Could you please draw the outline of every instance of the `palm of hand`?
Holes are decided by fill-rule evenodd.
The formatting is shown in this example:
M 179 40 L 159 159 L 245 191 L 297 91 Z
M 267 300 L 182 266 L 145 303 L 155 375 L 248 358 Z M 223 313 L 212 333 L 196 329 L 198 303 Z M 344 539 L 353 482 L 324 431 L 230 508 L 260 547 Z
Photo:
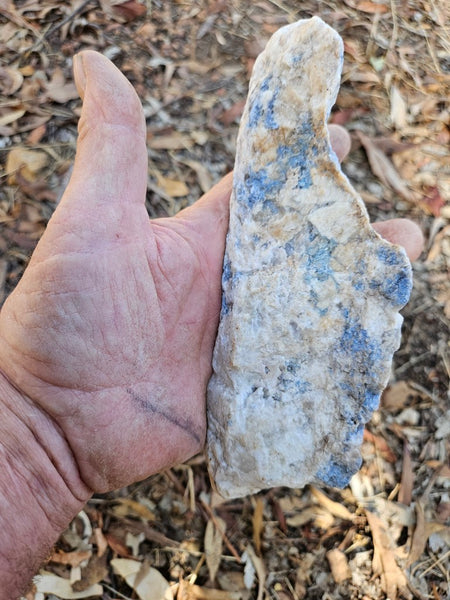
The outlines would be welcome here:
M 108 221 L 80 222 L 87 219 L 82 206 L 63 200 L 35 253 L 22 281 L 2 312 L 3 333 L 9 344 L 4 346 L 1 358 L 22 390 L 55 420 L 68 440 L 86 484 L 95 491 L 110 489 L 144 477 L 201 449 L 205 434 L 205 395 L 220 304 L 220 276 L 223 251 L 223 234 L 210 231 L 218 243 L 207 243 L 201 229 L 190 217 L 190 209 L 176 218 L 150 222 L 143 205 L 118 217 L 111 213 Z M 217 230 L 224 227 L 226 217 L 215 220 Z

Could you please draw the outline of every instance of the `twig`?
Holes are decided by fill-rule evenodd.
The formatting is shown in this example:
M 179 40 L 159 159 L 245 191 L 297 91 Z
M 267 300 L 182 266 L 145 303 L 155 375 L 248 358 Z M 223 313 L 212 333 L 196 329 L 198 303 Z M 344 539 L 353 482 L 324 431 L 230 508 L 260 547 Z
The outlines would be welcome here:
M 40 49 L 46 40 L 50 36 L 57 31 L 66 24 L 72 20 L 85 9 L 86 6 L 94 0 L 85 0 L 84 2 L 68 15 L 63 19 L 57 23 L 44 33 L 42 37 L 29 48 L 27 48 L 25 54 Z
M 220 533 L 225 544 L 231 553 L 236 559 L 241 564 L 241 559 L 238 553 L 231 543 L 226 534 L 222 529 L 217 521 L 213 512 L 208 504 L 200 497 L 200 501 L 219 532 Z

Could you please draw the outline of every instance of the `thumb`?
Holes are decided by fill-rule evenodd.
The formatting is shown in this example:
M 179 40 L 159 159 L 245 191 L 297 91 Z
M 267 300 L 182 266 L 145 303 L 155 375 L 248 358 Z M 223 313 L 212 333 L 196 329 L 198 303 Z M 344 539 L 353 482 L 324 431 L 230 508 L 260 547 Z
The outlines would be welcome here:
M 147 179 L 146 126 L 141 104 L 133 87 L 121 72 L 105 57 L 95 51 L 84 51 L 74 57 L 74 73 L 76 86 L 83 101 L 83 106 L 78 128 L 79 132 L 76 156 L 72 176 L 56 213 L 63 213 L 64 221 L 70 220 L 71 231 L 79 226 L 79 234 L 83 237 L 98 229 L 97 233 L 115 235 L 118 230 L 126 230 L 125 221 L 129 224 L 130 216 L 136 208 L 136 204 L 142 207 L 142 211 L 137 211 L 141 218 L 144 208 Z

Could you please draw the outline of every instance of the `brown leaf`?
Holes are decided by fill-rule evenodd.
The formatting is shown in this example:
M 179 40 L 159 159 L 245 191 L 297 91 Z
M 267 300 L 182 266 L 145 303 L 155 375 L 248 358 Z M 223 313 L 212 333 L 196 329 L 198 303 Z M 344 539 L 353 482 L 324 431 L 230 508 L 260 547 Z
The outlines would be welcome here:
M 232 106 L 221 114 L 218 118 L 220 122 L 227 126 L 228 126 L 232 123 L 240 118 L 245 107 L 246 99 L 237 102 Z
M 379 137 L 371 141 L 383 152 L 388 156 L 396 153 L 400 153 L 415 147 L 416 144 L 409 142 L 402 142 L 395 139 L 391 137 Z
M 348 579 L 351 578 L 351 573 L 345 553 L 340 550 L 336 548 L 327 552 L 326 556 L 330 565 L 331 570 L 334 581 L 339 584 Z
M 49 560 L 49 562 L 65 565 L 69 565 L 73 567 L 77 567 L 84 561 L 88 559 L 92 556 L 92 552 L 87 550 L 85 551 L 80 551 L 64 552 L 60 550 L 55 550 Z
M 193 144 L 192 140 L 189 136 L 176 132 L 174 132 L 167 135 L 160 135 L 152 136 L 150 132 L 148 139 L 148 144 L 152 149 L 159 150 L 178 150 L 187 149 L 191 148 Z
M 46 86 L 46 90 L 48 97 L 58 103 L 64 104 L 68 101 L 79 97 L 75 84 L 72 81 L 66 82 L 62 69 L 57 67 L 54 71 L 51 79 Z
M 411 202 L 416 202 L 417 199 L 414 193 L 410 190 L 397 172 L 393 164 L 387 157 L 372 141 L 369 137 L 368 137 L 358 130 L 357 134 L 366 152 L 371 169 L 374 175 L 378 177 L 386 186 L 391 188 L 405 199 Z
M 100 527 L 97 527 L 93 530 L 95 542 L 97 546 L 97 556 L 101 557 L 102 556 L 103 556 L 106 551 L 108 547 L 108 543 L 105 536 L 102 531 Z
M 11 109 L 7 109 L 5 112 L 1 111 L 0 114 L 0 127 L 3 127 L 18 120 L 25 114 L 26 110 L 21 107 Z
M 412 499 L 412 493 L 414 481 L 414 475 L 412 467 L 411 456 L 408 444 L 405 439 L 403 446 L 403 457 L 401 481 L 398 499 L 399 502 L 409 507 Z
M 389 535 L 387 526 L 373 512 L 365 511 L 372 534 L 374 549 L 372 568 L 375 575 L 380 575 L 380 579 L 382 588 L 390 600 L 397 600 L 399 591 L 406 597 L 410 599 L 411 595 L 408 590 L 408 581 L 403 570 L 399 568 L 396 562 L 391 540 Z
M 313 486 L 311 486 L 311 492 L 315 499 L 329 512 L 336 517 L 346 520 L 353 521 L 356 516 L 348 510 L 344 505 L 339 503 L 332 500 L 324 493 Z
M 412 395 L 415 393 L 412 387 L 405 381 L 399 381 L 386 388 L 381 397 L 381 406 L 385 409 L 391 412 L 399 411 L 407 406 Z
M 118 555 L 122 557 L 127 558 L 131 557 L 130 551 L 126 545 L 120 540 L 111 534 L 107 533 L 106 532 L 105 537 L 109 547 Z
M 128 22 L 145 14 L 147 9 L 145 5 L 135 1 L 136 0 L 101 0 L 100 3 L 103 11 L 117 20 L 121 22 Z
M 263 518 L 264 506 L 264 502 L 263 498 L 259 496 L 255 501 L 254 510 L 252 518 L 253 540 L 258 554 L 262 553 L 261 552 L 261 537 L 264 526 Z
M 411 546 L 407 562 L 408 567 L 409 566 L 418 560 L 425 550 L 428 538 L 426 535 L 426 528 L 424 511 L 421 502 L 417 502 L 415 507 L 416 511 L 416 523 L 411 542 Z
M 19 90 L 23 82 L 23 75 L 19 70 L 12 67 L 6 67 L 0 67 L 0 92 L 6 96 L 13 95 Z
M 117 501 L 118 505 L 113 508 L 114 514 L 118 516 L 127 516 L 131 513 L 140 517 L 147 521 L 155 521 L 156 517 L 154 513 L 145 505 L 135 500 L 128 498 L 118 498 Z
M 39 172 L 47 165 L 49 159 L 47 153 L 40 151 L 27 149 L 22 147 L 16 147 L 9 151 L 6 163 L 6 171 L 8 175 L 8 179 L 7 180 L 9 185 L 14 185 L 18 183 L 16 175 L 18 172 L 28 183 L 36 180 Z
M 74 591 L 83 591 L 93 585 L 101 582 L 108 574 L 108 569 L 106 565 L 106 556 L 101 557 L 97 556 L 93 556 L 86 567 L 82 568 L 81 573 L 81 579 L 72 585 Z
M 220 565 L 223 545 L 223 535 L 226 529 L 226 524 L 224 520 L 217 516 L 215 516 L 214 523 L 211 518 L 206 525 L 204 540 L 205 555 L 211 581 L 214 582 Z
M 439 217 L 442 209 L 446 204 L 445 200 L 442 196 L 438 186 L 433 186 L 428 188 L 426 194 L 419 202 L 420 206 L 424 208 L 427 212 L 431 213 L 434 217 Z
M 46 133 L 46 124 L 42 124 L 37 127 L 33 129 L 27 137 L 26 142 L 27 144 L 32 146 L 38 144 L 44 136 Z
M 385 439 L 382 437 L 374 434 L 367 429 L 364 429 L 363 437 L 364 441 L 368 442 L 373 444 L 376 449 L 381 455 L 384 460 L 391 463 L 395 463 L 397 459 L 396 455 L 394 453 L 388 445 Z
M 189 192 L 187 185 L 182 181 L 170 179 L 165 177 L 161 175 L 158 178 L 158 184 L 165 193 L 169 196 L 173 198 L 182 197 L 186 196 Z
M 191 584 L 185 580 L 181 580 L 179 586 L 177 596 L 177 600 L 242 600 L 247 597 L 246 591 L 240 592 L 235 592 L 215 589 L 203 587 Z
M 375 3 L 368 0 L 365 0 L 358 3 L 356 7 L 359 11 L 371 14 L 381 14 L 385 13 L 389 10 L 387 6 L 383 4 Z

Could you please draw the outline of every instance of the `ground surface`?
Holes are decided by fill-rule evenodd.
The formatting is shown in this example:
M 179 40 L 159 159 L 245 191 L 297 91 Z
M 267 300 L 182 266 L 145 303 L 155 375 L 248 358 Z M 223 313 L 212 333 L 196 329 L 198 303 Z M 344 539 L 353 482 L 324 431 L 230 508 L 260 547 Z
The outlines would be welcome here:
M 318 14 L 344 37 L 346 53 L 342 87 L 331 120 L 345 125 L 352 134 L 353 148 L 344 168 L 375 220 L 404 215 L 418 221 L 426 237 L 426 250 L 415 266 L 415 290 L 406 309 L 403 345 L 396 355 L 391 384 L 366 431 L 363 449 L 364 465 L 347 490 L 278 489 L 226 504 L 212 494 L 202 457 L 131 487 L 92 500 L 61 537 L 41 585 L 43 592 L 31 592 L 27 598 L 136 598 L 156 600 L 163 596 L 158 585 L 169 587 L 166 598 L 223 600 L 243 598 L 316 599 L 449 598 L 449 538 L 450 495 L 448 458 L 450 409 L 447 395 L 450 365 L 449 331 L 450 199 L 449 128 L 450 41 L 445 1 L 364 1 L 224 0 L 121 2 L 111 1 L 0 0 L 0 301 L 14 288 L 62 192 L 74 154 L 80 103 L 72 83 L 71 66 L 73 53 L 91 47 L 111 58 L 131 80 L 143 102 L 148 126 L 149 168 L 147 204 L 150 216 L 171 215 L 194 201 L 232 167 L 237 129 L 252 64 L 273 30 L 294 20 Z

